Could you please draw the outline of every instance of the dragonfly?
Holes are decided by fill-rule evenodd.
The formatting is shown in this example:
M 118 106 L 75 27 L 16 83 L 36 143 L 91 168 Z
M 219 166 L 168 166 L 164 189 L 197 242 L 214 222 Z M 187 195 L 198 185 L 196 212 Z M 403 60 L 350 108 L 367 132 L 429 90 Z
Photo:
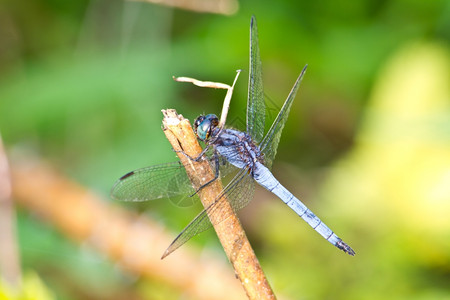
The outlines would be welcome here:
M 267 133 L 264 136 L 265 122 L 265 110 L 261 62 L 259 50 L 256 19 L 252 17 L 250 27 L 250 63 L 246 123 L 246 132 L 226 127 L 225 121 L 228 108 L 225 104 L 220 120 L 215 114 L 200 115 L 194 122 L 194 131 L 198 139 L 204 142 L 205 147 L 198 157 L 191 157 L 184 153 L 189 159 L 196 161 L 208 159 L 215 173 L 215 177 L 211 182 L 230 173 L 234 176 L 215 200 L 190 222 L 186 227 L 176 238 L 164 253 L 162 259 L 170 254 L 196 235 L 212 226 L 210 219 L 220 222 L 227 218 L 222 208 L 224 201 L 228 201 L 234 211 L 238 211 L 247 205 L 253 198 L 255 182 L 275 195 L 280 199 L 327 241 L 350 255 L 355 256 L 355 251 L 339 237 L 307 207 L 277 180 L 270 171 L 276 154 L 282 131 L 287 120 L 290 109 L 306 70 L 307 64 L 301 72 L 282 107 Z M 183 166 L 180 161 L 143 168 L 127 173 L 118 180 L 113 187 L 111 193 L 112 198 L 124 201 L 144 201 L 162 198 L 171 198 L 181 195 L 188 197 L 197 194 L 198 190 L 194 189 Z M 194 79 L 182 80 L 178 81 L 190 81 L 201 86 L 208 86 L 208 82 L 201 82 Z M 227 90 L 231 92 L 237 79 L 237 75 L 232 88 Z M 228 101 L 231 97 L 231 93 L 227 93 Z

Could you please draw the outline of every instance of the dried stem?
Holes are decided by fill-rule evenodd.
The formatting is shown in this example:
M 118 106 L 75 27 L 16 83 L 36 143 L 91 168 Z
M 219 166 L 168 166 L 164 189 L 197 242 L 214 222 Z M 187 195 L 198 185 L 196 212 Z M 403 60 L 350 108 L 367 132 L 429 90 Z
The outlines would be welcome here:
M 159 280 L 164 281 L 182 291 L 188 298 L 208 300 L 244 299 L 245 295 L 236 281 L 228 276 L 229 272 L 226 265 L 214 258 L 205 251 L 200 259 L 198 254 L 186 247 L 178 250 L 176 256 L 169 257 L 163 261 L 159 260 L 160 253 L 173 239 L 173 234 L 169 233 L 163 226 L 144 215 L 138 216 L 110 203 L 82 186 L 66 178 L 60 173 L 39 161 L 22 159 L 20 163 L 13 161 L 12 168 L 13 198 L 22 206 L 54 226 L 68 238 L 80 243 L 87 244 L 119 264 L 124 269 L 137 275 Z M 1 243 L 0 250 L 4 250 Z
M 204 13 L 211 13 L 229 15 L 235 14 L 239 8 L 239 4 L 237 0 L 128 0 L 131 1 L 139 1 L 158 4 L 166 6 L 172 7 Z
M 214 88 L 219 89 L 226 89 L 227 91 L 224 101 L 219 124 L 219 127 L 222 128 L 225 126 L 227 116 L 229 109 L 234 87 L 239 76 L 242 70 L 236 70 L 237 73 L 233 82 L 232 86 L 223 83 L 207 81 L 201 81 L 193 78 L 187 77 L 173 77 L 174 80 L 178 82 L 188 82 L 200 87 Z
M 14 208 L 11 197 L 11 184 L 8 161 L 3 146 L 1 136 L 0 137 L 0 277 L 15 288 L 19 288 L 21 277 L 21 273 L 19 261 L 19 257 L 17 243 L 15 236 L 15 219 Z
M 239 221 L 231 206 L 228 203 L 226 214 L 230 216 L 221 222 L 211 221 L 227 256 L 235 269 L 236 274 L 250 299 L 275 299 L 273 292 L 255 255 L 253 250 Z M 175 110 L 163 110 L 164 118 L 163 123 L 164 127 L 164 131 L 170 143 L 175 150 L 182 150 L 192 157 L 196 157 L 201 153 L 202 149 L 198 143 L 195 135 L 188 120 L 177 114 Z M 193 162 L 180 153 L 177 154 L 185 167 L 194 187 L 198 187 L 214 178 L 214 173 L 207 161 Z M 200 190 L 199 195 L 204 207 L 208 207 L 216 198 L 222 190 L 221 180 L 217 180 Z

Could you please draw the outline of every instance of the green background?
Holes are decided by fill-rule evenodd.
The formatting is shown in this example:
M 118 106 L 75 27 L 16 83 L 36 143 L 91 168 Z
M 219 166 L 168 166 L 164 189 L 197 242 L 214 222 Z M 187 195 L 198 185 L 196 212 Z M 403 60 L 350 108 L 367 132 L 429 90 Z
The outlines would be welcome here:
M 257 17 L 266 97 L 273 107 L 271 115 L 281 106 L 296 78 L 305 64 L 309 65 L 281 139 L 273 170 L 276 177 L 356 250 L 355 258 L 345 255 L 325 242 L 276 197 L 259 189 L 256 200 L 239 215 L 275 292 L 293 299 L 450 299 L 450 2 L 409 0 L 381 1 L 241 1 L 238 12 L 229 16 L 199 13 L 134 1 L 6 1 L 0 3 L 0 131 L 8 151 L 26 152 L 50 162 L 70 178 L 106 197 L 116 179 L 132 169 L 177 160 L 161 130 L 161 109 L 173 108 L 192 121 L 200 113 L 220 113 L 224 91 L 204 89 L 173 81 L 172 76 L 190 76 L 198 79 L 231 83 L 238 68 L 244 70 L 238 80 L 229 115 L 230 125 L 239 127 L 243 120 L 247 94 L 249 26 L 251 14 Z M 137 280 L 94 251 L 73 243 L 30 212 L 19 208 L 17 229 L 23 271 L 35 273 L 52 295 L 60 299 L 121 299 L 120 295 L 132 294 L 139 299 L 177 299 L 183 293 L 150 281 Z M 180 231 L 201 208 L 179 209 L 160 200 L 147 204 L 145 212 L 161 220 L 174 232 Z M 211 247 L 226 260 L 212 230 L 184 246 Z

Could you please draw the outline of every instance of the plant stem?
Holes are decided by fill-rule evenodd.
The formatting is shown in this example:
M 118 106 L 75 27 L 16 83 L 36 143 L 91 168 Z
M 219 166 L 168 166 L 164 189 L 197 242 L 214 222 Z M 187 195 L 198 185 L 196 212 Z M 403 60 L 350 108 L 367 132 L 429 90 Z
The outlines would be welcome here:
M 3 280 L 9 284 L 12 288 L 19 289 L 21 282 L 21 277 L 20 260 L 16 236 L 15 223 L 16 221 L 14 207 L 11 197 L 11 181 L 8 162 L 5 150 L 0 135 L 0 281 Z
M 161 250 L 171 242 L 174 237 L 161 224 L 144 214 L 138 215 L 129 211 L 118 205 L 100 197 L 92 191 L 68 178 L 51 166 L 39 160 L 22 157 L 18 160 L 13 158 L 11 166 L 13 199 L 33 216 L 57 229 L 67 238 L 95 250 L 118 265 L 125 271 L 153 281 L 156 279 L 172 287 L 175 293 L 181 289 L 183 295 L 189 299 L 212 300 L 245 299 L 245 295 L 237 282 L 229 276 L 229 272 L 222 262 L 205 252 L 201 258 L 190 249 L 179 249 L 176 256 L 163 261 L 159 258 Z M 6 247 L 5 243 L 0 243 L 0 261 Z M 195 279 L 191 274 L 196 274 Z M 4 220 L 0 218 L 0 224 Z
M 230 216 L 223 221 L 217 222 L 213 219 L 211 221 L 227 256 L 234 268 L 237 276 L 246 292 L 249 299 L 275 299 L 275 296 L 256 257 L 237 216 L 227 201 L 226 214 Z M 198 142 L 196 137 L 188 120 L 177 114 L 175 110 L 170 109 L 168 110 L 163 110 L 164 118 L 163 122 L 165 134 L 172 146 L 176 150 L 182 150 L 191 157 L 196 157 L 201 153 L 202 149 Z M 210 164 L 205 160 L 197 162 L 190 160 L 181 153 L 177 153 L 186 170 L 194 188 L 198 189 L 203 184 L 214 178 L 214 172 L 211 168 Z M 214 202 L 223 189 L 220 180 L 216 180 L 199 191 L 199 195 L 203 205 L 205 208 Z M 211 214 L 210 218 L 215 218 Z

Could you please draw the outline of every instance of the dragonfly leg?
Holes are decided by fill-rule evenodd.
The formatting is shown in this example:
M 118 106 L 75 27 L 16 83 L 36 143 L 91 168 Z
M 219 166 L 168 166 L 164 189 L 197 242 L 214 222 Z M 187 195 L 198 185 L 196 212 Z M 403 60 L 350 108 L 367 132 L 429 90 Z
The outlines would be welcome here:
M 181 153 L 186 157 L 191 160 L 197 162 L 201 160 L 205 154 L 207 150 L 209 150 L 210 145 L 208 144 L 197 157 L 192 157 L 186 153 L 182 150 L 177 150 L 173 149 L 173 151 L 177 153 Z
M 190 197 L 192 197 L 198 193 L 199 191 L 213 182 L 218 179 L 219 175 L 219 157 L 216 151 L 214 151 L 214 155 L 215 173 L 215 177 L 199 187 L 195 192 L 194 194 L 190 195 Z

